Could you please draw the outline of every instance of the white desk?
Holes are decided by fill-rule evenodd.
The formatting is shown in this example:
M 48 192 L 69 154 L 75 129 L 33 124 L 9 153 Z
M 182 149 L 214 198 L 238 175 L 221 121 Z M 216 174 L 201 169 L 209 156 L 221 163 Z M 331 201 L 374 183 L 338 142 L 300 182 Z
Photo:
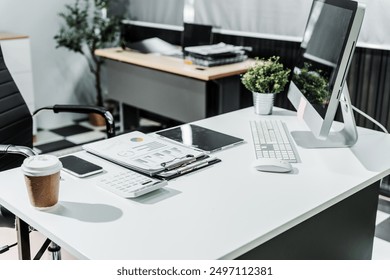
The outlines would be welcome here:
M 36 229 L 78 258 L 87 259 L 212 259 L 253 258 L 316 258 L 370 258 L 375 225 L 377 194 L 377 186 L 368 187 L 389 173 L 390 161 L 390 136 L 382 133 L 364 129 L 359 130 L 359 141 L 354 148 L 310 150 L 298 149 L 302 162 L 294 165 L 294 174 L 261 173 L 249 167 L 255 156 L 248 120 L 262 118 L 253 114 L 253 107 L 196 122 L 200 125 L 244 138 L 247 143 L 216 153 L 222 162 L 191 174 L 170 181 L 166 188 L 134 200 L 126 200 L 97 187 L 91 182 L 97 178 L 76 179 L 64 173 L 61 185 L 59 208 L 50 212 L 36 211 L 30 206 L 20 170 L 14 169 L 0 174 L 0 203 Z M 266 118 L 283 118 L 290 130 L 301 129 L 305 127 L 291 112 L 275 109 L 274 114 Z M 102 165 L 109 172 L 119 168 L 82 151 L 80 155 Z

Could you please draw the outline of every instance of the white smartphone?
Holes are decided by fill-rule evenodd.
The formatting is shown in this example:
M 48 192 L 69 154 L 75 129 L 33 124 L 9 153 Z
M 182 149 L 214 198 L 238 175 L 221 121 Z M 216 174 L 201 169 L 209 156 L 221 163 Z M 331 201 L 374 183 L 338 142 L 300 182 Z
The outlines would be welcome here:
M 75 176 L 80 177 L 80 178 L 90 176 L 99 173 L 103 171 L 102 167 L 90 162 L 76 156 L 70 155 L 71 156 L 66 156 L 59 158 L 63 165 L 63 170 Z

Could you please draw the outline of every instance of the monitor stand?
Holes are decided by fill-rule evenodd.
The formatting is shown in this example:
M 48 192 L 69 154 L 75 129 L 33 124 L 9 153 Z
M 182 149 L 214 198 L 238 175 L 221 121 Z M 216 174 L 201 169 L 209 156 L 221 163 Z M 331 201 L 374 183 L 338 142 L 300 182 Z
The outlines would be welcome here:
M 358 136 L 354 117 L 347 85 L 344 85 L 342 94 L 341 94 L 339 102 L 341 109 L 344 122 L 344 126 L 341 130 L 337 131 L 330 131 L 326 139 L 320 139 L 314 136 L 314 134 L 310 131 L 292 131 L 291 134 L 298 146 L 305 148 L 334 148 L 351 147 L 357 142 Z

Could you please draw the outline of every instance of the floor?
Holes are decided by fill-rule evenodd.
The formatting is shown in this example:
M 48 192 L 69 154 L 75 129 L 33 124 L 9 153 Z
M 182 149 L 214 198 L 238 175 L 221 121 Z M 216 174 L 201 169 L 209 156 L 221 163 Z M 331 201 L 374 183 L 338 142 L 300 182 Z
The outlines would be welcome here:
M 91 125 L 86 121 L 77 121 L 79 122 L 56 129 L 48 130 L 39 129 L 34 147 L 37 151 L 45 153 L 53 153 L 59 156 L 65 154 L 80 150 L 82 144 L 105 138 L 104 127 L 95 127 Z M 379 199 L 376 224 L 376 231 L 374 240 L 373 257 L 374 260 L 390 260 L 390 199 L 386 196 L 381 195 Z M 0 217 L 0 248 L 5 245 L 10 245 L 16 243 L 16 237 L 15 230 L 12 223 L 4 223 Z M 32 256 L 39 250 L 41 245 L 45 241 L 45 237 L 37 231 L 30 232 Z M 7 251 L 0 255 L 0 260 L 7 260 L 18 259 L 17 246 L 14 246 Z M 150 131 L 157 130 L 160 124 L 143 119 L 141 122 L 141 130 Z M 62 249 L 62 259 L 70 260 L 75 258 L 70 254 Z M 51 259 L 51 254 L 46 251 L 41 259 Z M 390 189 L 390 185 L 387 180 L 385 188 Z M 62 150 L 58 151 L 59 147 Z

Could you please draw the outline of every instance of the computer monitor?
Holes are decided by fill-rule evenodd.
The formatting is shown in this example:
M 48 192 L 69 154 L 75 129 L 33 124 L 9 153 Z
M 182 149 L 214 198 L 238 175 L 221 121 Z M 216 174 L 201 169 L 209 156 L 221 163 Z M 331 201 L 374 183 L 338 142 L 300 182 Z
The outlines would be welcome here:
M 212 43 L 212 26 L 210 25 L 206 25 L 190 23 L 184 23 L 183 25 L 184 29 L 182 35 L 182 46 L 183 52 L 185 47 L 195 46 L 208 45 Z
M 295 131 L 291 133 L 298 145 L 308 148 L 335 147 L 345 147 L 354 145 L 357 140 L 357 132 L 349 95 L 345 80 L 352 58 L 364 16 L 365 7 L 355 1 L 337 0 L 314 0 L 312 6 L 295 66 L 292 72 L 292 80 L 289 87 L 288 98 L 296 109 L 298 117 L 303 118 L 311 131 Z M 331 127 L 339 105 L 342 113 L 344 125 L 341 130 L 335 130 Z

